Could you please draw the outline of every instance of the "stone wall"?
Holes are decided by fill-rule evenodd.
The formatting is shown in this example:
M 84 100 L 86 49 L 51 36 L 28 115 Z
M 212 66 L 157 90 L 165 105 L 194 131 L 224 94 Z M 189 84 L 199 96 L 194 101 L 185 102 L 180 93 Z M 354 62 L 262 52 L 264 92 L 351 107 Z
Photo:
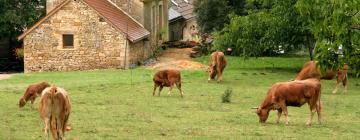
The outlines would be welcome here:
M 195 36 L 196 33 L 197 35 L 198 31 L 198 26 L 196 22 L 195 18 L 193 18 L 191 19 L 186 21 L 185 23 L 185 27 L 183 29 L 183 40 L 186 41 L 192 41 L 196 39 Z
M 125 62 L 125 45 L 126 41 L 125 36 L 106 22 L 98 19 L 100 18 L 96 12 L 81 1 L 71 1 L 55 14 L 49 18 L 24 38 L 24 72 L 51 71 L 83 70 L 95 69 L 112 68 L 124 68 Z M 70 49 L 64 49 L 62 46 L 62 34 L 74 34 L 74 48 Z

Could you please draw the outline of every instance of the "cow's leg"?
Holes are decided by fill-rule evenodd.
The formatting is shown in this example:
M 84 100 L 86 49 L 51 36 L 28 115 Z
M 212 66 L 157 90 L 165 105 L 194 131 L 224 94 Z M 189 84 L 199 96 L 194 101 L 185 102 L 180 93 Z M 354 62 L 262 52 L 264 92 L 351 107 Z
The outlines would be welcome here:
M 64 135 L 63 128 L 64 126 L 61 120 L 62 119 L 57 119 L 57 128 L 58 136 L 59 140 L 64 140 Z
M 318 116 L 318 120 L 319 124 L 321 124 L 322 116 L 321 112 L 322 108 L 322 105 L 320 100 L 319 100 L 316 105 L 316 111 Z
M 278 112 L 277 116 L 278 114 L 278 117 L 276 123 L 279 123 L 280 122 L 280 118 L 282 113 L 282 109 L 281 108 L 277 110 Z
M 162 91 L 163 87 L 164 86 L 160 86 L 158 93 L 158 96 L 160 96 L 160 92 Z
M 173 88 L 173 84 L 171 83 L 169 88 L 168 95 L 169 96 L 171 96 L 171 92 Z
M 50 140 L 50 134 L 49 136 L 50 126 L 50 119 L 46 117 L 44 119 L 45 126 L 44 131 L 45 136 L 47 140 Z
M 32 98 L 31 100 L 31 104 L 30 111 L 32 111 L 34 102 L 35 100 L 35 98 Z
M 339 83 L 337 80 L 336 86 L 332 93 L 335 94 L 337 92 Z
M 221 66 L 217 66 L 217 82 L 221 82 L 222 80 L 222 68 L 219 67 Z
M 181 82 L 178 82 L 176 85 L 180 92 L 182 98 L 183 98 L 183 94 L 184 94 L 181 88 Z
M 344 77 L 342 84 L 343 82 L 344 90 L 344 94 L 347 93 L 347 76 L 346 74 L 345 79 Z
M 158 85 L 155 83 L 154 83 L 153 96 L 155 96 L 155 94 L 156 88 L 160 85 Z
M 312 122 L 313 117 L 315 113 L 316 112 L 317 112 L 318 101 L 312 101 L 308 102 L 310 109 L 310 116 L 308 121 L 307 121 L 306 125 L 310 126 Z
M 289 123 L 288 115 L 288 111 L 285 103 L 281 105 L 281 109 L 284 113 L 285 119 L 285 124 L 288 125 Z

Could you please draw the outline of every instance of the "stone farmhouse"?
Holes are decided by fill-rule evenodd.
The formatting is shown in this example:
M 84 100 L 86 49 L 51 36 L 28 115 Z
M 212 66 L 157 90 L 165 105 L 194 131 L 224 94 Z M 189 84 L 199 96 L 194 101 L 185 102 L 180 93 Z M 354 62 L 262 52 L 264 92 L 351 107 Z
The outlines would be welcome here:
M 17 40 L 23 40 L 24 44 L 24 72 L 57 71 L 83 70 L 116 68 L 127 68 L 131 65 L 142 61 L 150 56 L 160 43 L 168 40 L 168 0 L 47 0 L 46 6 L 47 14 L 34 25 L 30 27 L 19 36 Z
M 198 31 L 198 26 L 196 22 L 195 14 L 193 12 L 194 8 L 193 4 L 195 0 L 171 0 L 171 6 L 169 9 L 169 40 L 172 41 L 176 41 L 180 40 L 187 41 L 193 41 L 197 39 Z

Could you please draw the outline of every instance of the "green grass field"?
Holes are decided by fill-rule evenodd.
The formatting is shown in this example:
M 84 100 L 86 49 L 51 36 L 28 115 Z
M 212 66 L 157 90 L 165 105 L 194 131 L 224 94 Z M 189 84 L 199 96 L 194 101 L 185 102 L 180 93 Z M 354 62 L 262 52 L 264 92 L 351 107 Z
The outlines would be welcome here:
M 65 134 L 68 140 L 105 140 L 134 139 L 287 139 L 360 139 L 360 79 L 349 78 L 349 89 L 346 95 L 342 94 L 342 87 L 335 96 L 331 92 L 335 85 L 335 80 L 329 81 L 322 81 L 323 124 L 319 125 L 315 115 L 313 125 L 309 127 L 305 125 L 309 115 L 309 110 L 307 104 L 300 108 L 289 107 L 289 125 L 284 125 L 284 117 L 279 125 L 275 123 L 276 111 L 271 112 L 267 124 L 261 125 L 258 121 L 258 117 L 251 108 L 260 104 L 265 96 L 267 91 L 272 84 L 279 81 L 286 81 L 293 78 L 307 60 L 306 58 L 252 58 L 245 61 L 241 58 L 233 57 L 228 57 L 228 66 L 225 70 L 223 83 L 207 82 L 207 73 L 203 71 L 196 71 L 186 70 L 182 71 L 183 89 L 186 97 L 180 98 L 178 89 L 174 88 L 172 96 L 165 95 L 169 89 L 165 87 L 160 97 L 152 97 L 153 86 L 152 77 L 155 71 L 142 68 L 131 70 L 101 70 L 81 72 L 49 72 L 29 74 L 18 74 L 7 80 L 0 80 L 0 140 L 36 140 L 45 138 L 42 131 L 43 123 L 39 116 L 38 109 L 38 98 L 35 103 L 35 110 L 30 111 L 30 103 L 20 109 L 17 104 L 19 99 L 29 84 L 44 80 L 64 88 L 69 92 L 72 104 L 72 110 L 69 122 L 73 129 Z M 221 96 L 227 88 L 233 88 L 232 103 L 221 103 Z M 207 57 L 196 59 L 203 63 L 207 64 Z

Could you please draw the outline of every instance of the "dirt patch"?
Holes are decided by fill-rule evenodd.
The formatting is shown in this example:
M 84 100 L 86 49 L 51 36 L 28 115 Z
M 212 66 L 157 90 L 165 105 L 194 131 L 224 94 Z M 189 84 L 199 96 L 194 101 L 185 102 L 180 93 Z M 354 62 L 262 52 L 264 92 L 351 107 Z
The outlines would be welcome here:
M 3 80 L 8 79 L 12 77 L 12 74 L 1 74 L 0 72 L 0 80 Z
M 201 70 L 205 70 L 207 69 L 207 65 L 197 62 L 193 61 L 190 56 L 190 54 L 192 50 L 191 48 L 168 48 L 159 56 L 157 57 L 157 61 L 154 63 L 148 66 L 147 67 L 147 68 L 154 69 L 166 69 L 170 68 L 177 69 L 182 69 Z

